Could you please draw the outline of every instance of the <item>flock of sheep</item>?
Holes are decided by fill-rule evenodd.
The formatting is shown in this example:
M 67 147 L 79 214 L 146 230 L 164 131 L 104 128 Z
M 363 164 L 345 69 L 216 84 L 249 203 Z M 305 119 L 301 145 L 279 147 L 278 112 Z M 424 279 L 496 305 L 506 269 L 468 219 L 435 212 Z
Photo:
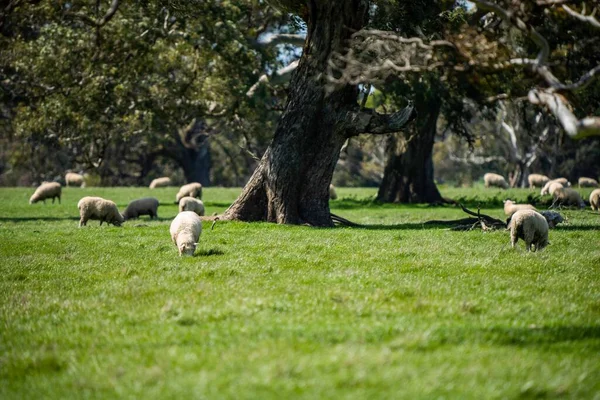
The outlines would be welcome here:
M 176 195 L 176 202 L 179 206 L 179 212 L 170 225 L 170 232 L 173 243 L 177 246 L 180 255 L 193 255 L 197 247 L 202 228 L 201 218 L 205 213 L 204 205 L 201 199 L 202 195 L 202 184 L 194 182 L 182 186 Z M 157 211 L 159 204 L 158 199 L 151 197 L 143 198 L 131 201 L 121 214 L 113 201 L 98 197 L 86 196 L 79 200 L 78 205 L 80 217 L 79 227 L 85 226 L 89 220 L 99 220 L 101 226 L 103 222 L 117 226 L 121 226 L 126 220 L 137 218 L 142 215 L 149 215 L 151 219 L 158 217 Z M 60 204 L 62 185 L 57 182 L 44 182 L 36 190 L 29 200 L 30 204 L 49 199 L 54 203 L 56 198 Z M 72 173 L 67 173 L 65 179 L 68 186 L 84 186 L 83 175 Z M 167 176 L 152 181 L 150 188 L 171 186 L 171 180 Z
M 508 218 L 507 225 L 511 235 L 511 244 L 514 249 L 519 238 L 525 241 L 527 251 L 543 249 L 548 243 L 548 230 L 564 220 L 559 213 L 552 211 L 544 211 L 538 212 L 534 206 L 529 204 L 517 204 L 507 199 L 504 203 L 504 211 Z M 182 186 L 176 196 L 176 202 L 179 206 L 179 212 L 170 225 L 170 232 L 173 243 L 177 246 L 180 255 L 193 255 L 197 247 L 202 228 L 201 217 L 206 213 L 202 199 L 202 184 L 195 182 Z M 142 215 L 148 215 L 152 218 L 157 218 L 158 199 L 151 197 L 143 198 L 131 201 L 121 214 L 114 202 L 103 198 L 86 196 L 78 202 L 80 217 L 79 227 L 85 226 L 89 220 L 97 220 L 118 226 L 129 219 L 137 218 Z M 551 180 L 546 176 L 532 173 L 528 178 L 530 188 L 541 188 L 541 195 L 552 195 L 554 199 L 552 206 L 558 205 L 586 207 L 578 191 L 570 188 L 570 184 L 566 178 L 559 178 Z M 30 204 L 49 199 L 61 201 L 61 184 L 57 182 L 43 182 L 30 198 Z M 505 189 L 509 187 L 503 176 L 493 173 L 485 173 L 484 178 L 485 187 L 497 187 Z M 67 186 L 85 186 L 83 176 L 75 173 L 67 173 L 65 177 Z M 592 210 L 600 210 L 600 189 L 596 189 L 591 194 L 589 199 Z M 149 188 L 172 186 L 171 178 L 163 177 L 152 181 Z M 598 187 L 598 182 L 594 179 L 582 177 L 579 181 L 579 187 Z M 337 195 L 334 186 L 330 184 L 330 199 L 336 199 Z
M 517 204 L 507 199 L 504 203 L 504 211 L 508 218 L 508 228 L 511 234 L 511 244 L 514 249 L 519 238 L 525 241 L 527 251 L 542 249 L 548 245 L 548 230 L 564 220 L 557 212 L 551 211 L 538 212 L 535 207 L 529 204 Z M 549 195 L 553 196 L 552 206 L 573 206 L 584 208 L 585 203 L 578 192 L 570 187 L 570 182 L 565 178 L 551 179 L 544 175 L 538 174 L 529 174 L 528 178 L 529 188 L 541 188 L 540 196 Z M 503 176 L 493 173 L 485 173 L 484 178 L 485 187 L 496 187 L 507 189 L 509 186 Z M 597 211 L 600 207 L 600 189 L 594 189 L 590 195 L 589 200 L 592 210 Z M 581 177 L 578 181 L 579 187 L 599 187 L 598 182 L 593 178 Z

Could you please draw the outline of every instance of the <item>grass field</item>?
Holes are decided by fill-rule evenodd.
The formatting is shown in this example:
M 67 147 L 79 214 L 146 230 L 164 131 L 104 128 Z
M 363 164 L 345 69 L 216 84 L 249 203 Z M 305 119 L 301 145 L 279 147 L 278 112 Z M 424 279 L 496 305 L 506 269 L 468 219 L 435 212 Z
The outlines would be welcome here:
M 455 207 L 380 205 L 371 201 L 376 189 L 338 189 L 339 200 L 332 201 L 332 211 L 365 227 L 322 229 L 261 223 L 218 222 L 213 231 L 206 222 L 196 257 L 180 258 L 169 236 L 169 225 L 177 210 L 173 203 L 176 189 L 112 188 L 64 189 L 62 204 L 27 204 L 32 188 L 2 188 L 0 196 L 0 399 L 129 398 L 150 399 L 220 398 L 393 399 L 600 398 L 600 215 L 587 211 L 565 210 L 569 222 L 550 232 L 550 245 L 540 253 L 525 253 L 522 241 L 517 250 L 510 249 L 508 232 L 455 232 L 422 224 L 425 220 L 462 218 L 466 215 Z M 151 195 L 160 199 L 159 220 L 128 221 L 122 229 L 92 221 L 79 230 L 77 202 L 83 195 L 97 195 L 114 200 L 122 210 L 131 199 Z M 445 197 L 456 198 L 497 218 L 503 218 L 501 199 L 544 201 L 527 190 L 487 191 L 479 187 L 470 189 L 441 188 Z M 208 214 L 225 211 L 240 189 L 207 188 L 203 196 Z

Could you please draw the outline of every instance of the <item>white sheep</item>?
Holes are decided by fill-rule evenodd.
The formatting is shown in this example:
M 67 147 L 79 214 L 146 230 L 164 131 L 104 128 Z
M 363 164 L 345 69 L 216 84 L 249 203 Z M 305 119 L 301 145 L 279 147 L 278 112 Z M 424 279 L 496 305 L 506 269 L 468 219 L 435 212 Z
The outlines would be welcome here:
M 566 179 L 568 178 L 560 177 L 562 178 L 557 178 L 552 180 L 553 182 L 557 182 L 562 184 L 564 188 L 565 187 L 570 187 L 571 185 L 571 183 Z
M 509 223 L 509 227 L 511 236 L 511 246 L 514 248 L 518 240 L 521 239 L 525 241 L 527 251 L 535 251 L 540 250 L 548 245 L 548 236 L 549 226 L 547 220 L 538 212 L 531 210 L 520 210 L 514 213 Z
M 508 189 L 510 187 L 509 186 L 504 177 L 498 174 L 492 173 L 486 173 L 484 176 L 484 180 L 485 186 L 486 188 L 491 187 L 499 187 L 504 189 Z
M 202 198 L 202 186 L 199 182 L 194 182 L 182 186 L 176 196 L 176 203 L 178 204 L 181 198 L 188 196 L 193 197 L 200 199 Z
M 202 201 L 195 198 L 188 196 L 184 196 L 186 197 L 181 198 L 179 202 L 179 212 L 187 211 L 191 211 L 195 212 L 198 216 L 205 216 L 205 209 L 204 205 Z
M 120 214 L 116 205 L 113 201 L 108 200 L 98 197 L 93 197 L 88 196 L 81 198 L 77 205 L 80 213 L 80 218 L 79 227 L 85 226 L 88 220 L 100 220 L 100 226 L 104 222 L 117 226 L 121 226 L 124 221 L 124 217 Z
M 598 187 L 598 181 L 594 180 L 596 179 L 585 177 L 580 177 L 578 180 L 578 184 L 580 188 L 585 187 Z
M 571 205 L 581 207 L 579 208 L 584 208 L 585 204 L 582 199 L 578 192 L 572 189 L 568 188 L 560 188 L 555 190 L 553 195 L 554 199 L 552 206 L 553 207 L 556 205 L 563 206 L 567 206 Z
M 59 205 L 61 201 L 61 187 L 60 183 L 56 182 L 44 182 L 38 187 L 30 198 L 29 203 L 32 204 L 41 201 L 45 202 L 46 199 L 52 198 L 52 202 L 54 205 L 55 198 L 58 198 Z
M 589 199 L 592 210 L 596 211 L 600 210 L 600 189 L 596 189 L 591 192 Z
M 130 202 L 122 214 L 125 221 L 129 219 L 137 218 L 142 215 L 149 215 L 151 219 L 157 217 L 157 209 L 159 205 L 158 199 L 150 197 L 135 200 Z
M 526 209 L 533 210 L 537 211 L 535 207 L 531 205 L 527 204 L 517 204 L 512 201 L 508 199 L 504 201 L 504 208 L 505 216 L 506 214 L 509 218 L 517 211 Z
M 541 190 L 540 193 L 541 196 L 546 195 L 548 194 L 553 195 L 556 190 L 564 187 L 562 183 L 558 182 L 552 180 L 552 181 L 547 182 Z
M 173 243 L 177 246 L 180 256 L 185 255 L 193 255 L 198 244 L 202 229 L 202 223 L 200 217 L 195 212 L 189 211 L 183 211 L 178 214 L 172 222 L 170 226 L 170 232 Z
M 331 200 L 335 200 L 339 197 L 337 195 L 335 186 L 332 184 L 330 184 L 329 189 L 329 197 Z
M 562 216 L 557 212 L 552 210 L 545 210 L 540 212 L 541 215 L 543 215 L 548 223 L 550 229 L 554 228 L 554 227 L 560 223 L 564 222 L 564 220 Z
M 67 187 L 71 186 L 80 187 L 85 187 L 85 181 L 83 175 L 76 173 L 72 172 L 68 172 L 65 176 L 65 180 L 66 184 Z
M 171 178 L 167 177 L 162 177 L 154 179 L 150 184 L 149 187 L 151 189 L 162 187 L 167 187 L 172 185 L 172 183 Z
M 528 177 L 529 188 L 541 188 L 550 180 L 547 176 L 540 174 L 530 174 Z

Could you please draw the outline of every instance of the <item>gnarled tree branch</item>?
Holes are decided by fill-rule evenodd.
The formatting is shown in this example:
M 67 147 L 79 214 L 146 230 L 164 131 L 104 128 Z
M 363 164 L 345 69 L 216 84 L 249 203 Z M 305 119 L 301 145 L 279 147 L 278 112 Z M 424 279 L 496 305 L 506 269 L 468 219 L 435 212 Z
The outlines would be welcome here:
M 347 123 L 346 136 L 349 137 L 364 133 L 377 134 L 384 134 L 397 132 L 402 130 L 410 122 L 416 117 L 416 112 L 414 106 L 410 105 L 399 111 L 391 114 L 379 114 L 375 112 L 355 111 L 346 113 L 343 118 Z

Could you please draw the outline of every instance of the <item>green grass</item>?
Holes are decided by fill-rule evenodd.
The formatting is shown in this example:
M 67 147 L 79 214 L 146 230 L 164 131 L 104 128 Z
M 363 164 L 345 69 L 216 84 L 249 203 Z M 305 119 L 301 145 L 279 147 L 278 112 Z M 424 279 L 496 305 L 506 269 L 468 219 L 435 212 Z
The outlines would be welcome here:
M 276 398 L 408 398 L 600 398 L 600 216 L 586 211 L 566 210 L 569 223 L 550 232 L 550 246 L 540 253 L 525 253 L 522 241 L 517 250 L 510 249 L 508 232 L 457 232 L 422 225 L 425 220 L 462 218 L 466 215 L 455 207 L 381 205 L 372 201 L 377 189 L 338 189 L 340 199 L 332 202 L 332 211 L 366 227 L 322 229 L 261 223 L 218 222 L 213 231 L 206 222 L 196 257 L 180 258 L 168 235 L 170 221 L 176 214 L 175 189 L 117 188 L 64 189 L 62 204 L 27 204 L 32 189 L 0 188 L 0 399 L 73 398 Z M 115 200 L 121 209 L 131 200 L 148 194 L 160 198 L 159 220 L 128 221 L 122 229 L 92 222 L 79 230 L 76 203 L 84 195 L 97 195 Z M 504 218 L 499 201 L 506 195 L 523 202 L 534 191 L 442 188 L 443 196 L 457 198 L 497 218 Z M 203 195 L 208 214 L 224 211 L 240 189 L 207 188 Z

